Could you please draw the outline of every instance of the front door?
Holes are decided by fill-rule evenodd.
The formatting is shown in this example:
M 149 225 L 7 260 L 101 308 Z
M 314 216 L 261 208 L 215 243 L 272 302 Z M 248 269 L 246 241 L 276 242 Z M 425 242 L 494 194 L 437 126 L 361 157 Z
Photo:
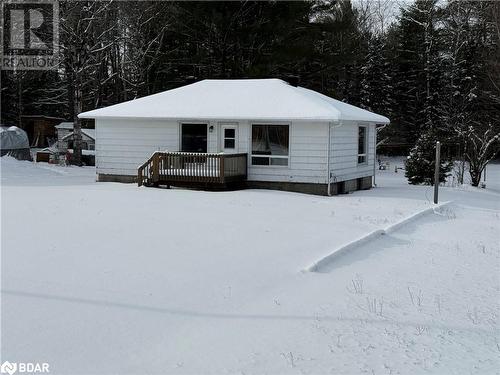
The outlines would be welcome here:
M 221 151 L 225 153 L 237 153 L 237 126 L 234 124 L 221 124 Z
M 181 152 L 186 152 L 207 153 L 207 124 L 197 124 L 183 123 L 181 126 Z

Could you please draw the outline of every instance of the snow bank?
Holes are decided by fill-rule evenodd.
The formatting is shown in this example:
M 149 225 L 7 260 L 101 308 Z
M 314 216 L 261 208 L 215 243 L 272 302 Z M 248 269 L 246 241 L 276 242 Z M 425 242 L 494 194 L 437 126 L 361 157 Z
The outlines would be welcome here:
M 407 224 L 416 220 L 424 215 L 436 212 L 441 208 L 452 202 L 445 202 L 434 206 L 426 208 L 407 217 L 395 223 L 388 226 L 384 229 L 379 229 L 371 232 L 361 237 L 339 247 L 304 269 L 307 272 L 321 272 L 323 268 L 330 265 L 336 258 L 365 244 L 372 240 L 375 240 L 378 236 L 389 234 L 397 230 Z

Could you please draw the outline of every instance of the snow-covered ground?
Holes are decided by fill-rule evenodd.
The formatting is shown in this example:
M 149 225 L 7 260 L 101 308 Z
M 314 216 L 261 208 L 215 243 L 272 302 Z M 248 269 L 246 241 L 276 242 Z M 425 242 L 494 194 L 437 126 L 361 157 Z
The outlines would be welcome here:
M 408 186 L 401 171 L 394 173 L 393 166 L 377 175 L 377 188 L 342 196 L 326 197 L 271 191 L 202 192 L 177 189 L 166 190 L 111 183 L 95 183 L 94 168 L 63 167 L 21 162 L 5 157 L 1 159 L 1 218 L 2 362 L 48 362 L 54 374 L 328 374 L 498 373 L 500 366 L 500 165 L 489 165 L 486 190 L 467 187 L 440 189 L 441 200 L 453 203 L 343 254 L 318 272 L 301 271 L 340 246 L 373 231 L 393 224 L 432 205 L 432 187 Z

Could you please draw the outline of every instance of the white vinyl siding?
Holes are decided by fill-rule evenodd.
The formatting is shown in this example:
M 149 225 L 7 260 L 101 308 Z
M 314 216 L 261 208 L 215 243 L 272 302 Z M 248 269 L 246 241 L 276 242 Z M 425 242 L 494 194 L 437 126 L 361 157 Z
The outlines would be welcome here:
M 96 163 L 97 173 L 135 176 L 139 165 L 145 162 L 153 152 L 159 150 L 178 151 L 180 146 L 180 121 L 172 120 L 131 120 L 107 120 L 96 120 Z M 247 121 L 230 121 L 238 125 L 237 136 L 238 152 L 248 153 L 248 180 L 256 181 L 319 183 L 324 184 L 328 182 L 327 164 L 329 122 L 284 121 L 281 123 L 289 125 L 289 166 L 251 166 L 251 125 L 265 122 L 249 120 Z M 373 166 L 375 161 L 373 156 L 374 146 L 375 124 L 369 123 L 345 122 L 340 127 L 338 123 L 331 124 L 330 134 L 331 138 L 330 165 L 331 182 L 341 181 L 373 175 Z M 366 125 L 368 133 L 367 154 L 367 164 L 358 164 L 358 125 Z M 208 152 L 220 152 L 220 121 L 209 120 L 205 122 L 214 126 L 214 131 L 208 134 Z
M 373 176 L 375 137 L 375 124 L 371 123 L 348 121 L 344 121 L 340 123 L 334 123 L 330 132 L 331 140 L 330 165 L 331 177 L 331 182 L 336 182 L 363 177 Z M 366 126 L 367 130 L 366 159 L 366 163 L 358 163 L 358 126 Z
M 148 159 L 154 151 L 161 150 L 178 151 L 179 147 L 179 124 L 174 121 L 146 120 L 108 120 L 96 120 L 96 168 L 98 174 L 137 175 L 137 167 Z

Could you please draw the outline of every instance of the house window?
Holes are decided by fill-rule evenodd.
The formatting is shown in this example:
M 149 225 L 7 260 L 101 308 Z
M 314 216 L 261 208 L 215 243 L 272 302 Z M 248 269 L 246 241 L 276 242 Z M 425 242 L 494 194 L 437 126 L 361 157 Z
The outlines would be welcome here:
M 95 150 L 95 144 L 89 143 L 88 148 L 90 150 Z
M 289 125 L 252 125 L 252 156 L 251 154 L 252 165 L 288 166 L 289 150 Z
M 367 159 L 367 128 L 364 126 L 359 126 L 358 131 L 358 164 L 361 164 L 366 163 Z
M 224 128 L 224 149 L 235 149 L 236 139 L 236 129 L 234 128 Z
M 207 124 L 187 123 L 183 123 L 181 127 L 181 152 L 186 152 L 207 153 Z

